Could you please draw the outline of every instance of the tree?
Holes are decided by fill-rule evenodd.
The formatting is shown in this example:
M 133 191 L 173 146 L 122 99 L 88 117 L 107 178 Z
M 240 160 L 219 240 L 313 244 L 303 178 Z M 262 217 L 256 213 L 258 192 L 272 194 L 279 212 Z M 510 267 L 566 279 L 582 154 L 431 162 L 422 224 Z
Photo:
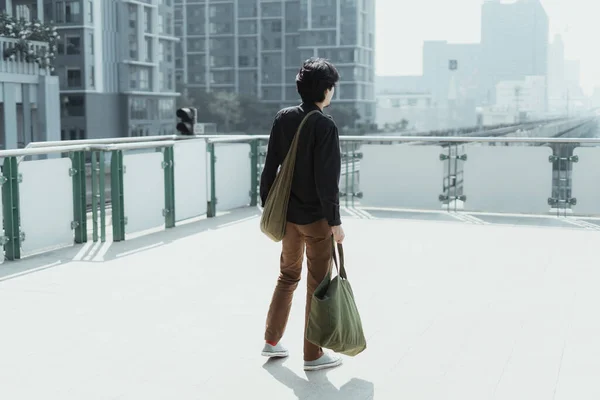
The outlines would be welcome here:
M 242 122 L 243 116 L 240 101 L 238 95 L 234 93 L 224 92 L 218 92 L 214 93 L 211 93 L 212 97 L 210 104 L 208 106 L 208 111 L 213 115 L 219 119 L 219 121 L 223 123 L 224 131 L 228 133 L 231 132 L 232 127 Z
M 352 129 L 356 128 L 356 122 L 360 119 L 360 115 L 354 106 L 355 105 L 349 104 L 340 103 L 336 104 L 332 104 L 325 112 L 330 113 L 337 125 L 341 129 Z
M 240 98 L 240 103 L 242 112 L 243 120 L 242 124 L 243 126 L 241 130 L 247 131 L 249 133 L 267 134 L 269 133 L 275 116 L 279 110 L 279 104 L 262 103 L 257 98 L 250 96 L 244 96 Z
M 196 103 L 194 98 L 187 96 L 183 94 L 177 98 L 176 101 L 176 106 L 178 109 L 184 107 L 196 107 Z

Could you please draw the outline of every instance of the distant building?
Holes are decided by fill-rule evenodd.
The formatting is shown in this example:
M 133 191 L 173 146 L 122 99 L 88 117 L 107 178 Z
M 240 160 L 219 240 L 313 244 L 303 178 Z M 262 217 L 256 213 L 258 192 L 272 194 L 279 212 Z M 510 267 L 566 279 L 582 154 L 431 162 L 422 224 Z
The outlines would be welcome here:
M 423 49 L 423 79 L 424 87 L 431 93 L 434 107 L 448 111 L 444 124 L 446 128 L 452 128 L 472 126 L 476 126 L 476 106 L 481 102 L 481 46 L 477 44 L 455 44 L 444 41 L 425 41 Z
M 435 115 L 437 110 L 433 106 L 431 93 L 410 92 L 398 93 L 387 92 L 387 93 L 377 93 L 377 118 L 376 123 L 380 129 L 392 129 L 405 122 L 405 128 L 410 130 L 425 131 L 439 129 L 438 120 Z
M 175 0 L 176 35 L 182 39 L 176 51 L 177 84 L 180 90 L 227 91 L 258 98 L 262 102 L 280 105 L 298 104 L 299 98 L 295 85 L 295 77 L 303 60 L 314 56 L 325 57 L 335 63 L 341 75 L 341 81 L 335 93 L 336 103 L 344 103 L 355 107 L 364 121 L 375 121 L 374 66 L 375 0 L 348 1 L 344 0 L 299 0 L 283 1 L 261 0 L 207 0 L 202 2 L 187 0 Z
M 534 119 L 541 118 L 546 111 L 545 97 L 546 85 L 546 77 L 532 76 L 518 81 L 502 81 L 496 85 L 497 100 L 495 105 L 496 107 L 509 109 L 513 111 L 515 117 L 521 113 L 526 113 Z
M 487 104 L 494 104 L 496 97 L 495 89 L 497 84 L 502 81 L 521 80 L 528 76 L 542 76 L 547 78 L 548 74 L 549 19 L 540 1 L 536 0 L 521 0 L 511 3 L 506 3 L 499 0 L 486 0 L 482 7 L 482 15 L 481 54 L 483 79 L 482 83 Z

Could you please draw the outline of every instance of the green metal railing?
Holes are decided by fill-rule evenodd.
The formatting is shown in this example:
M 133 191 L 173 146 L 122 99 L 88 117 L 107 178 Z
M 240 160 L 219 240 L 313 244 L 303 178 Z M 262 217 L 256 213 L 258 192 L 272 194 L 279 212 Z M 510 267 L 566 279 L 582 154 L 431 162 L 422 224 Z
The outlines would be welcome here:
M 107 229 L 107 210 L 110 206 L 112 217 L 112 241 L 125 241 L 127 220 L 124 211 L 123 155 L 128 151 L 159 151 L 163 153 L 164 191 L 164 223 L 167 230 L 177 226 L 175 199 L 175 181 L 174 168 L 175 162 L 174 144 L 191 140 L 206 140 L 208 179 L 207 217 L 217 216 L 218 204 L 218 194 L 216 190 L 216 145 L 230 143 L 248 143 L 250 148 L 250 181 L 249 206 L 256 206 L 259 202 L 259 181 L 264 163 L 267 135 L 255 136 L 242 135 L 225 137 L 215 135 L 198 137 L 166 136 L 34 143 L 25 149 L 0 151 L 0 157 L 4 158 L 1 181 L 4 218 L 4 235 L 2 239 L 6 259 L 15 260 L 21 258 L 21 243 L 24 239 L 20 229 L 19 184 L 19 161 L 28 156 L 59 154 L 70 157 L 72 164 L 71 174 L 73 182 L 73 219 L 74 243 L 84 243 L 88 241 L 88 220 L 91 216 L 91 235 L 94 242 L 109 240 Z M 342 176 L 340 196 L 345 206 L 351 207 L 357 205 L 362 197 L 360 186 L 360 165 L 362 161 L 361 147 L 366 144 L 437 144 L 447 149 L 447 154 L 442 159 L 447 165 L 444 181 L 444 196 L 449 212 L 452 201 L 464 198 L 461 192 L 461 172 L 458 166 L 462 156 L 458 147 L 468 143 L 512 143 L 533 145 L 574 146 L 582 144 L 600 145 L 600 139 L 588 138 L 448 137 L 414 136 L 341 136 Z M 87 209 L 86 159 L 91 161 L 91 211 Z M 566 165 L 576 160 L 561 156 L 555 162 L 559 165 Z M 107 166 L 110 172 L 110 188 L 107 188 L 106 177 Z M 556 199 L 557 202 L 569 203 L 564 199 Z M 105 161 L 110 154 L 110 165 Z M 110 196 L 106 196 L 107 189 L 110 189 Z

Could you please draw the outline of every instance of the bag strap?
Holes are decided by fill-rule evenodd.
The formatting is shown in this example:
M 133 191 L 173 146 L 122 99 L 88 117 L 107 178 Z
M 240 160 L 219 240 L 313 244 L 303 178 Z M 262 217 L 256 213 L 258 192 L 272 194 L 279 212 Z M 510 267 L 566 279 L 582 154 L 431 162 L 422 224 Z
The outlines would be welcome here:
M 336 246 L 332 235 L 332 256 L 338 275 L 343 279 L 347 280 L 347 275 L 345 265 L 343 247 L 341 243 L 337 243 L 337 250 L 339 254 L 339 265 L 338 260 L 336 253 Z
M 284 161 L 284 162 L 288 160 L 288 157 L 293 158 L 295 164 L 295 158 L 296 156 L 299 139 L 302 129 L 310 116 L 320 112 L 317 110 L 313 110 L 306 115 L 301 122 L 297 130 L 285 160 Z

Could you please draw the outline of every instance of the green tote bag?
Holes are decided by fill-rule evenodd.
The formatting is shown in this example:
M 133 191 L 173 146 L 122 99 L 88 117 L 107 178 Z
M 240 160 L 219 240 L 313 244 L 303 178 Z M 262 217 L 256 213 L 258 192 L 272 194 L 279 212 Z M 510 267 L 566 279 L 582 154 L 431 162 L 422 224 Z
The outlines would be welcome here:
M 260 224 L 261 231 L 273 241 L 278 242 L 282 240 L 285 235 L 285 230 L 287 222 L 287 212 L 295 166 L 298 143 L 302 129 L 310 116 L 319 112 L 315 110 L 308 113 L 304 118 L 298 128 L 291 145 L 267 197 Z
M 335 247 L 332 242 L 333 259 L 338 273 L 332 280 L 331 270 L 315 291 L 311 300 L 311 309 L 306 330 L 306 339 L 316 345 L 349 356 L 356 356 L 366 349 L 366 342 L 359 313 L 355 301 L 352 289 L 346 273 L 343 249 L 341 244 L 337 245 L 340 258 L 339 266 L 335 252 Z

